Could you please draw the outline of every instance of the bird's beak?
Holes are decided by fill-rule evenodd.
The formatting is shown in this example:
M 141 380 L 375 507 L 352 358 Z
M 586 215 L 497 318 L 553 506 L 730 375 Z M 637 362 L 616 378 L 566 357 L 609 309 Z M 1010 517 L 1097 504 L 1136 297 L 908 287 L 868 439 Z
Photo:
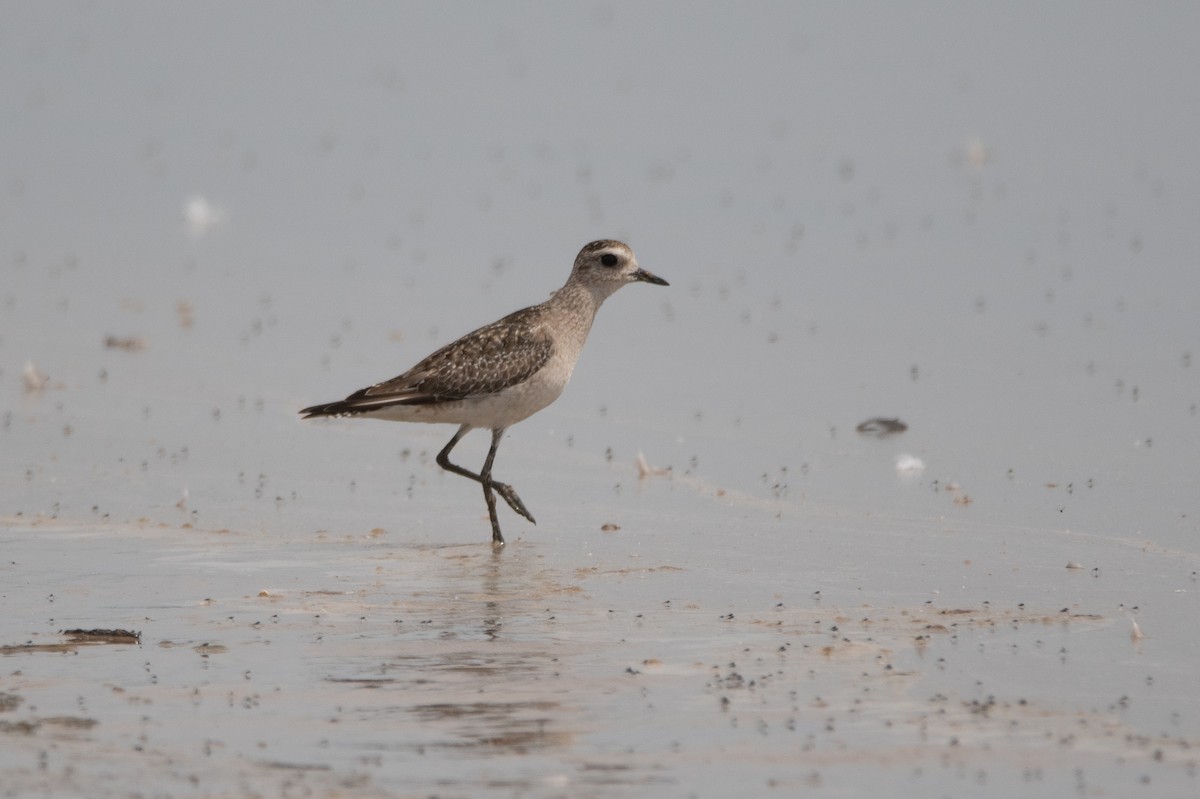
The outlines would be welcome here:
M 655 285 L 668 286 L 669 284 L 667 281 L 643 269 L 639 268 L 632 276 L 633 281 L 647 282 Z

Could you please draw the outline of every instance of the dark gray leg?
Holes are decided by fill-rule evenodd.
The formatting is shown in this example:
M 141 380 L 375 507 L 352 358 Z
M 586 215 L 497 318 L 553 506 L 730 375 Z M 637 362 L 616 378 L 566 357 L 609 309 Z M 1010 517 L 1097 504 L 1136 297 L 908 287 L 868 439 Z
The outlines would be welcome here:
M 483 487 L 493 531 L 493 543 L 504 544 L 495 509 L 495 498 L 493 491 L 501 496 L 512 510 L 536 525 L 536 522 L 515 491 L 510 485 L 493 481 L 491 477 L 491 470 L 500 441 L 506 428 L 492 430 L 492 443 L 482 471 L 479 475 L 449 461 L 449 454 L 465 434 L 474 428 L 463 424 L 438 455 L 436 461 L 440 467 L 455 474 L 466 477 L 480 483 Z
M 511 485 L 491 480 L 491 466 L 506 427 L 493 431 L 492 443 L 481 476 L 485 478 L 487 482 L 506 502 L 512 510 L 536 525 L 536 522 Z
M 505 542 L 499 526 L 496 508 L 496 501 L 493 491 L 493 483 L 491 479 L 491 472 L 498 445 L 503 429 L 492 431 L 492 442 L 480 474 L 481 482 L 489 514 L 493 535 L 492 539 L 494 545 L 502 546 Z

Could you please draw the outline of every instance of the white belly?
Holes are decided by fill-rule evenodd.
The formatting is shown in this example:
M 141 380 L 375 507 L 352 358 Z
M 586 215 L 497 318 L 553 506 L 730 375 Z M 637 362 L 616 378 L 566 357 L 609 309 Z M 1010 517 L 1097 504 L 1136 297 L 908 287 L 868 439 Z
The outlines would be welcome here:
M 475 428 L 496 429 L 510 426 L 525 419 L 554 402 L 562 393 L 568 381 L 574 364 L 567 364 L 553 358 L 546 366 L 525 382 L 510 387 L 498 393 L 482 397 L 421 405 L 395 405 L 360 414 L 360 416 L 394 421 L 465 424 Z

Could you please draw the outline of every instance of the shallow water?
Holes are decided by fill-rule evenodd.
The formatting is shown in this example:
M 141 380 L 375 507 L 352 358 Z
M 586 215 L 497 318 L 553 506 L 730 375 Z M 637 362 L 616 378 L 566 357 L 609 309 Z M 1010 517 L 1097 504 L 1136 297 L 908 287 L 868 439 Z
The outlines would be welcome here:
M 694 492 L 650 487 L 660 509 L 581 546 L 577 536 L 522 537 L 495 554 L 487 544 L 416 544 L 391 531 L 257 535 L 171 526 L 7 521 L 4 547 L 11 557 L 5 603 L 23 618 L 6 620 L 5 693 L 20 703 L 5 716 L 7 789 L 124 796 L 131 773 L 161 794 L 312 792 L 351 795 L 722 795 L 743 788 L 821 788 L 837 796 L 897 783 L 922 791 L 1021 790 L 1032 795 L 1154 788 L 1184 796 L 1195 782 L 1196 705 L 1189 651 L 1180 651 L 1169 608 L 1195 587 L 1195 576 L 1139 590 L 1145 609 L 1118 611 L 1122 586 L 1170 568 L 1177 557 L 1127 545 L 1120 572 L 1067 570 L 1033 531 L 884 523 L 885 531 L 827 518 L 811 564 L 756 556 L 693 546 L 639 546 L 668 527 L 711 542 L 731 528 L 758 528 L 761 546 L 790 532 L 769 510 L 737 508 Z M 141 645 L 64 645 L 58 629 L 74 627 L 137 629 Z M 1089 564 L 1113 545 L 1080 538 L 1070 550 Z M 1131 640 L 1131 616 L 1147 637 Z
M 1200 510 L 1197 229 L 1200 123 L 1180 77 L 1198 74 L 1192 10 L 876 8 L 720 10 L 680 18 L 664 7 L 477 7 L 469 20 L 428 6 L 197 7 L 15 6 L 0 26 L 0 92 L 20 111 L 0 122 L 0 598 L 0 792 L 14 796 L 594 796 L 863 795 L 1194 796 L 1199 778 L 1200 694 L 1196 687 Z M 448 339 L 549 294 L 585 241 L 621 237 L 672 287 L 630 286 L 605 304 L 570 388 L 557 404 L 509 431 L 495 466 L 539 519 L 535 527 L 500 508 L 508 547 L 493 553 L 479 486 L 440 471 L 433 460 L 453 429 L 359 421 L 301 422 L 295 411 L 396 374 Z M 71 640 L 72 629 L 135 630 L 140 643 Z M 908 430 L 882 439 L 854 430 L 870 417 L 900 418 Z M 488 436 L 474 432 L 454 453 L 464 464 L 482 463 Z

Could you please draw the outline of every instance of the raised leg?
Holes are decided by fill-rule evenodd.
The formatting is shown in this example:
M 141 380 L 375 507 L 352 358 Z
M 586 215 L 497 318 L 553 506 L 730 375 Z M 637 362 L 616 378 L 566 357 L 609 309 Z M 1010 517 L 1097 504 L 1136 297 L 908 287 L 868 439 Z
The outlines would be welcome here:
M 440 467 L 455 474 L 466 477 L 480 483 L 483 488 L 493 531 L 493 543 L 504 544 L 495 509 L 495 494 L 499 494 L 506 502 L 512 510 L 536 525 L 536 522 L 515 491 L 510 485 L 491 480 L 491 470 L 499 443 L 506 428 L 492 430 L 492 442 L 482 472 L 477 474 L 449 461 L 449 454 L 465 434 L 474 428 L 463 424 L 437 456 L 436 461 Z

